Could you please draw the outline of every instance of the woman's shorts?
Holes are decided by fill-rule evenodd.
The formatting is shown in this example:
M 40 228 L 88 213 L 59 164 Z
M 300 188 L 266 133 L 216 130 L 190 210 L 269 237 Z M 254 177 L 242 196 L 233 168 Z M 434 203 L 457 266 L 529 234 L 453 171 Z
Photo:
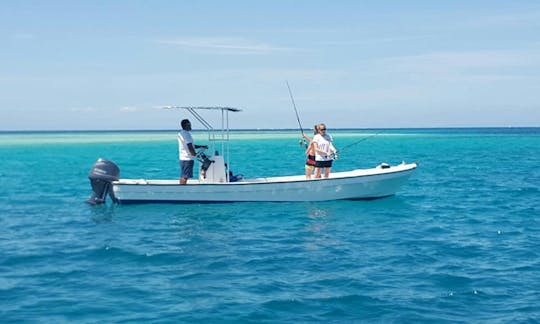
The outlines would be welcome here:
M 306 165 L 314 166 L 316 165 L 315 156 L 313 155 L 308 155 L 306 161 Z
M 327 161 L 316 161 L 316 163 L 315 167 L 320 168 L 328 168 L 332 167 L 332 164 L 333 160 L 329 160 Z

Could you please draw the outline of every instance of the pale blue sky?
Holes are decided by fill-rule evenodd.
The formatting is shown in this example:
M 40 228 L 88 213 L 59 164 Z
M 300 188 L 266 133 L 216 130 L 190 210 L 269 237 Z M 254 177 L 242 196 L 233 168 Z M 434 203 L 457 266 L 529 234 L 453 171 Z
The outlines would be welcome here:
M 183 115 L 153 108 L 160 105 L 231 106 L 244 109 L 230 120 L 232 128 L 296 128 L 297 123 L 285 82 L 290 83 L 304 128 L 322 121 L 332 128 L 540 126 L 540 0 L 507 1 L 199 1 L 4 1 L 0 7 L 0 130 L 169 129 L 175 129 Z

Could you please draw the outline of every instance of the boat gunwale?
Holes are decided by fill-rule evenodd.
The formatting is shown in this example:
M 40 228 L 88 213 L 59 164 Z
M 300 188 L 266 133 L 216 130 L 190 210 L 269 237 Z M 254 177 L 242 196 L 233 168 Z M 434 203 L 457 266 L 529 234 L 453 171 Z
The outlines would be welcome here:
M 217 183 L 213 183 L 189 182 L 184 185 L 180 185 L 177 180 L 141 179 L 121 179 L 112 182 L 113 186 L 209 186 L 248 185 L 264 185 L 290 183 L 298 183 L 322 181 L 326 182 L 333 181 L 338 181 L 350 179 L 379 176 L 391 174 L 395 174 L 405 172 L 413 172 L 417 167 L 417 163 L 409 163 L 404 166 L 410 166 L 409 168 L 397 170 L 391 170 L 381 173 L 365 174 L 361 174 L 349 176 L 333 177 L 326 178 L 298 179 L 270 181 L 266 179 L 273 179 L 291 177 L 305 177 L 302 175 L 284 176 L 261 178 L 246 179 L 246 181 L 227 182 Z M 371 169 L 355 169 L 357 170 L 344 171 L 341 173 L 347 173 L 361 170 L 373 170 Z M 172 183 L 149 183 L 149 181 L 168 181 Z M 395 168 L 402 165 L 398 165 L 390 168 L 389 169 Z M 130 183 L 123 181 L 135 181 Z M 261 181 L 254 181 L 259 179 Z M 145 181 L 142 183 L 139 181 Z M 387 169 L 381 169 L 384 170 L 389 170 Z

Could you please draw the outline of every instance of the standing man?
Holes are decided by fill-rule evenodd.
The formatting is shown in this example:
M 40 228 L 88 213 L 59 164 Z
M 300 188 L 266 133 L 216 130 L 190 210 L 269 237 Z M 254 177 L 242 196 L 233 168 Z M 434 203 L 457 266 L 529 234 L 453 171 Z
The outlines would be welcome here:
M 190 121 L 187 119 L 181 120 L 181 126 L 182 130 L 179 131 L 178 136 L 179 155 L 181 174 L 179 180 L 180 184 L 186 184 L 188 179 L 192 178 L 193 176 L 194 158 L 196 154 L 195 149 L 200 148 L 208 149 L 208 147 L 204 145 L 193 145 L 193 139 L 190 132 L 192 130 Z
M 328 179 L 331 169 L 333 160 L 335 155 L 337 151 L 333 144 L 333 140 L 331 136 L 326 133 L 326 125 L 322 123 L 318 125 L 318 131 L 319 133 L 314 136 L 313 141 L 315 148 L 315 178 L 321 178 L 321 172 L 323 167 L 325 170 L 324 177 Z

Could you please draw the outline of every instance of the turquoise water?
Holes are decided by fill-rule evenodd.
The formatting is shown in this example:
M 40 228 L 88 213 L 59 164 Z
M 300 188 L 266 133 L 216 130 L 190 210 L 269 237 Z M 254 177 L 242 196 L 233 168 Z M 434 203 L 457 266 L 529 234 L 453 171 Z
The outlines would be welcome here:
M 0 317 L 3 322 L 367 322 L 540 322 L 540 128 L 484 129 L 332 130 L 337 148 L 343 148 L 334 170 L 372 167 L 380 163 L 418 162 L 420 167 L 396 196 L 379 200 L 296 203 L 268 203 L 116 205 L 89 206 L 83 203 L 91 193 L 87 172 L 98 157 L 108 158 L 118 164 L 123 178 L 178 178 L 178 170 L 175 132 L 66 132 L 0 133 L 0 153 L 3 161 L 0 171 Z M 232 133 L 231 169 L 248 177 L 303 173 L 304 156 L 293 131 L 246 131 Z M 195 133 L 196 142 L 206 143 L 204 134 Z M 371 134 L 378 134 L 356 145 L 348 146 Z

